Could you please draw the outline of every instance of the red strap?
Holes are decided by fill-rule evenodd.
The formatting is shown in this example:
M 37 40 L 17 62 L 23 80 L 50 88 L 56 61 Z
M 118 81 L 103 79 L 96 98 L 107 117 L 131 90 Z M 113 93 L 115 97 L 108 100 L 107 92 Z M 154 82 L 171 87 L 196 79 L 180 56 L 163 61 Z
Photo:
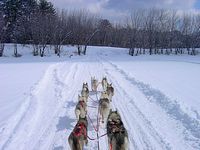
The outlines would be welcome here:
M 112 144 L 110 144 L 110 150 L 112 150 Z

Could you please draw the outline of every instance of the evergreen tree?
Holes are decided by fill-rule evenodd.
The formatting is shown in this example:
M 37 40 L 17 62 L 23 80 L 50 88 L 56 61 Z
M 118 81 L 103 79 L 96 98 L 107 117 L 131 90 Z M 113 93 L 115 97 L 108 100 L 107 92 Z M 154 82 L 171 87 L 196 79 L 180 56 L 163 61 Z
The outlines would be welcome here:
M 13 31 L 15 27 L 17 19 L 17 17 L 19 12 L 20 4 L 21 6 L 20 0 L 3 0 L 2 6 L 3 8 L 5 22 L 7 27 L 7 32 L 6 30 L 7 36 L 5 37 L 7 37 L 6 41 L 9 42 L 12 40 L 13 36 Z
M 47 1 L 48 0 L 39 0 L 39 4 L 37 5 L 39 5 L 39 9 L 42 14 L 45 15 L 45 14 L 54 15 L 55 14 L 55 10 L 52 3 Z
M 5 29 L 4 15 L 2 9 L 1 5 L 2 6 L 0 2 L 0 56 L 1 58 L 3 55 L 4 48 L 4 44 L 5 40 L 4 42 L 5 36 L 5 31 L 6 27 Z
M 31 30 L 31 25 L 33 17 L 38 10 L 38 5 L 36 0 L 21 0 L 21 6 L 19 11 L 20 13 L 19 17 L 17 21 L 18 26 L 17 26 L 16 30 L 20 33 L 18 38 L 18 41 L 24 43 L 30 43 L 31 39 L 32 39 Z

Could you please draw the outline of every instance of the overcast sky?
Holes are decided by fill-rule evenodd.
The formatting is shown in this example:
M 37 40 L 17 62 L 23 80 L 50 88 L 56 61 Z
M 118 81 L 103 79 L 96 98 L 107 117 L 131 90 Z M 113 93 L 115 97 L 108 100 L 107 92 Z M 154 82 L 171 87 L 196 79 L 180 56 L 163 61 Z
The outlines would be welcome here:
M 150 8 L 154 7 L 158 8 L 175 9 L 179 10 L 180 12 L 183 11 L 189 12 L 187 11 L 195 12 L 200 11 L 200 0 L 48 0 L 51 1 L 57 8 L 66 9 L 87 9 L 94 13 L 96 13 L 106 18 L 112 19 L 113 18 L 125 16 L 130 12 L 135 9 L 142 8 Z

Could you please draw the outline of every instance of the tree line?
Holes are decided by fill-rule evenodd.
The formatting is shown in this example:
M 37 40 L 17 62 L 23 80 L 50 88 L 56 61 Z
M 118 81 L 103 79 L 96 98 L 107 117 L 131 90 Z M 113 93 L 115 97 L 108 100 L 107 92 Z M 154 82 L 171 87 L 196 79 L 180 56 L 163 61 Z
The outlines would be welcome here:
M 0 3 L 0 56 L 3 56 L 4 47 L 4 43 L 14 43 L 14 54 L 17 58 L 19 55 L 17 49 L 17 43 L 24 44 L 31 44 L 33 48 L 33 55 L 35 56 L 39 55 L 43 57 L 44 56 L 47 45 L 52 45 L 54 48 L 55 54 L 59 56 L 62 45 L 76 45 L 79 56 L 81 53 L 86 54 L 87 47 L 88 45 L 99 46 L 108 46 L 129 48 L 129 54 L 133 56 L 146 53 L 151 54 L 169 54 L 173 53 L 177 54 L 181 54 L 186 52 L 191 55 L 196 55 L 198 51 L 195 49 L 200 47 L 200 15 L 187 13 L 181 14 L 174 10 L 154 9 L 134 10 L 126 20 L 120 23 L 112 23 L 108 19 L 104 19 L 85 10 L 73 11 L 55 9 L 52 3 L 51 3 L 46 0 L 2 0 Z

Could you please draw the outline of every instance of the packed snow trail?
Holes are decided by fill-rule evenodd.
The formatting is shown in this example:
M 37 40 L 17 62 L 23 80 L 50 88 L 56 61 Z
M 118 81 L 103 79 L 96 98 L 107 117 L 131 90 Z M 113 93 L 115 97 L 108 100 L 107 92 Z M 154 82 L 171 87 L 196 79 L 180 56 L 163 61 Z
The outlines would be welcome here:
M 13 149 L 17 147 L 21 149 L 30 149 L 30 144 L 33 148 L 36 143 L 37 143 L 40 136 L 45 133 L 50 124 L 55 121 L 56 117 L 56 114 L 60 112 L 60 108 L 62 108 L 64 103 L 62 96 L 67 90 L 68 85 L 62 82 L 66 79 L 67 81 L 69 76 L 71 80 L 71 78 L 76 70 L 75 65 L 72 65 L 68 71 L 69 71 L 65 77 L 61 80 L 59 80 L 58 76 L 57 71 L 59 67 L 62 67 L 62 65 L 57 64 L 49 67 L 46 72 L 44 76 L 38 84 L 34 89 L 30 96 L 27 100 L 29 104 L 28 106 L 25 105 L 24 113 L 19 120 L 13 129 L 9 137 L 5 142 L 2 147 L 2 149 Z
M 82 86 L 82 82 L 88 82 L 90 91 L 91 76 L 95 76 L 100 81 L 105 75 L 113 85 L 115 90 L 111 108 L 119 111 L 125 126 L 128 131 L 129 139 L 129 150 L 156 150 L 183 149 L 193 150 L 194 149 L 200 149 L 200 124 L 198 119 L 194 118 L 185 112 L 164 93 L 159 90 L 153 88 L 144 82 L 138 80 L 127 72 L 131 71 L 120 67 L 115 61 L 108 59 L 122 53 L 109 50 L 111 51 L 102 52 L 103 48 L 99 50 L 89 51 L 87 56 L 79 57 L 60 63 L 56 63 L 49 66 L 41 80 L 33 87 L 26 100 L 21 106 L 17 113 L 11 118 L 8 125 L 0 133 L 0 149 L 5 150 L 19 149 L 20 150 L 42 150 L 46 149 L 53 150 L 69 150 L 68 137 L 77 122 L 74 112 Z M 92 124 L 88 119 L 89 124 L 88 135 L 92 138 L 96 138 L 96 133 L 93 126 L 97 126 L 97 109 L 98 105 L 97 101 L 100 95 L 100 92 L 97 93 L 97 98 L 95 93 L 90 92 L 90 97 L 88 103 L 88 114 L 92 120 Z M 100 146 L 100 150 L 108 150 L 107 135 L 99 139 Z M 84 146 L 84 150 L 97 150 L 97 140 L 89 140 L 88 146 Z M 105 124 L 100 123 L 99 135 L 106 134 L 106 129 Z M 102 91 L 101 84 L 97 91 Z
M 157 128 L 153 129 L 150 120 L 147 120 L 141 124 L 144 127 L 147 123 L 149 129 L 145 132 L 146 134 L 151 131 L 155 131 L 156 134 L 152 134 L 152 138 L 148 139 L 153 139 L 157 137 L 157 142 L 159 141 L 164 144 L 166 149 L 200 149 L 200 121 L 196 119 L 191 117 L 187 114 L 182 111 L 178 104 L 174 103 L 163 93 L 156 89 L 154 89 L 144 83 L 138 81 L 131 77 L 125 72 L 116 65 L 102 57 L 100 53 L 100 62 L 105 68 L 107 76 L 111 78 L 112 83 L 116 77 L 117 81 L 113 84 L 118 88 L 122 88 L 117 92 L 123 91 L 123 95 L 122 99 L 124 100 L 128 98 L 135 108 L 138 109 L 136 104 L 134 102 L 139 101 L 138 105 L 142 106 L 139 111 L 143 112 L 144 110 L 148 110 L 150 105 L 154 102 L 156 105 L 151 110 L 155 109 L 156 107 L 160 107 L 162 110 L 161 111 L 157 110 L 156 113 L 163 114 L 161 119 L 159 123 L 165 122 L 166 119 L 166 124 L 162 124 L 164 128 L 157 133 L 156 132 Z M 173 130 L 169 133 L 177 132 L 172 139 L 171 136 L 167 139 L 167 133 L 171 130 Z M 153 146 L 140 148 L 138 149 L 148 149 L 156 145 L 156 143 L 153 143 Z M 126 118 L 126 114 L 132 114 L 134 109 L 133 107 L 129 113 L 124 113 Z M 181 142 L 173 144 L 175 136 L 178 136 L 175 139 L 180 139 L 175 142 Z M 160 133 L 164 130 L 167 132 L 161 136 Z M 157 118 L 157 114 L 153 115 L 154 119 Z M 165 149 L 163 148 L 158 148 L 154 147 L 153 149 Z M 169 144 L 165 143 L 166 138 Z M 128 104 L 129 108 L 131 108 L 131 104 Z M 141 118 L 146 116 L 141 114 Z M 144 142 L 149 141 L 146 138 Z M 145 100 L 144 104 L 141 100 Z M 138 145 L 146 145 L 142 143 Z M 120 103 L 119 107 L 123 105 Z M 126 109 L 127 103 L 124 108 Z M 132 118 L 129 115 L 128 118 Z M 136 119 L 139 119 L 138 115 Z M 155 123 L 156 126 L 157 119 Z M 131 134 L 134 135 L 134 132 Z M 125 85 L 124 87 L 121 85 Z M 137 136 L 140 134 L 136 134 Z M 137 137 L 133 139 L 137 139 Z M 169 127 L 165 126 L 168 125 Z M 166 116 L 166 118 L 163 117 Z

